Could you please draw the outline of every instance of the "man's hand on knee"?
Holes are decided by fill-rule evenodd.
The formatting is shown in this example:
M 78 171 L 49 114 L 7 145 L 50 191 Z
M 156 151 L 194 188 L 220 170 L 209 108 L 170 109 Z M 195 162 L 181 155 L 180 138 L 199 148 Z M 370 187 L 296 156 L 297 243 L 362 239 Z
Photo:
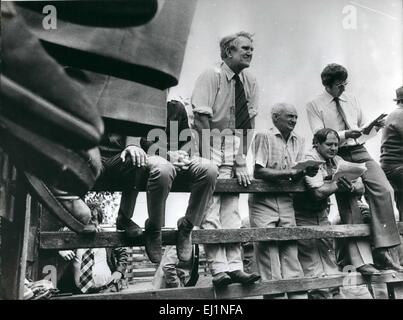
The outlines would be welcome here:
M 130 160 L 132 162 L 133 166 L 141 167 L 146 165 L 147 157 L 147 155 L 144 150 L 139 147 L 132 145 L 128 145 L 122 152 L 120 156 L 120 157 L 124 163 L 126 160 Z

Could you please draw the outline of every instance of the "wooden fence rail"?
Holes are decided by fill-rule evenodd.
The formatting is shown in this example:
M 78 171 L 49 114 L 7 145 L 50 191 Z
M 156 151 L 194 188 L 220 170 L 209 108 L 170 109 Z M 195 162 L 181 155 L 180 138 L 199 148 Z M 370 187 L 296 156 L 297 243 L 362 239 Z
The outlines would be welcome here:
M 236 229 L 216 230 L 194 230 L 192 233 L 192 241 L 196 244 L 221 243 L 234 243 L 245 242 L 268 241 L 272 240 L 283 241 L 309 239 L 334 238 L 365 237 L 370 236 L 370 230 L 369 225 L 360 224 L 354 225 L 313 226 L 293 227 Z M 81 235 L 71 232 L 41 232 L 39 236 L 40 238 L 40 249 L 46 249 L 61 250 L 79 248 L 104 247 L 121 247 L 144 246 L 144 239 L 141 237 L 134 241 L 130 241 L 125 237 L 124 232 L 119 231 L 117 232 L 102 232 L 91 235 Z M 175 244 L 176 234 L 176 230 L 162 231 L 162 237 L 163 245 L 171 245 Z M 401 221 L 398 225 L 400 234 L 403 234 L 403 224 Z

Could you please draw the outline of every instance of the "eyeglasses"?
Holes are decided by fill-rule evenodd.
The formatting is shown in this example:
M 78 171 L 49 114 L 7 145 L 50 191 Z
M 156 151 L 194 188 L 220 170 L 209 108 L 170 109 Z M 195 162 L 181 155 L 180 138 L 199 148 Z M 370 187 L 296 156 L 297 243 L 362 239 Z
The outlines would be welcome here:
M 403 104 L 403 99 L 399 99 L 401 100 L 396 100 L 396 103 L 399 104 Z
M 346 81 L 342 83 L 336 85 L 337 88 L 344 87 L 346 87 L 348 84 L 348 82 Z

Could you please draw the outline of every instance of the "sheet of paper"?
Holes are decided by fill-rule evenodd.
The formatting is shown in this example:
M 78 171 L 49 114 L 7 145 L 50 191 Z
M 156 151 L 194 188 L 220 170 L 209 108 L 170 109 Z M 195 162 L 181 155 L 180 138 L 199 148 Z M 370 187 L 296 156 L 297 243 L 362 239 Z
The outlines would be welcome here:
M 373 127 L 369 134 L 363 134 L 358 138 L 356 140 L 358 144 L 362 144 L 366 142 L 368 140 L 376 136 L 378 132 L 377 131 L 375 127 Z
M 338 163 L 338 165 L 336 171 L 333 176 L 333 181 L 337 181 L 340 177 L 344 177 L 349 181 L 353 181 L 360 177 L 367 169 L 365 165 L 365 163 L 353 163 L 342 160 Z
M 386 113 L 382 113 L 376 118 L 372 121 L 364 125 L 361 129 L 363 133 L 368 135 L 373 129 L 373 128 L 378 121 L 386 117 L 387 115 Z
M 297 169 L 303 170 L 307 168 L 307 167 L 314 166 L 318 166 L 321 164 L 325 163 L 325 161 L 319 160 L 310 159 L 306 159 L 298 162 L 291 168 L 299 170 Z

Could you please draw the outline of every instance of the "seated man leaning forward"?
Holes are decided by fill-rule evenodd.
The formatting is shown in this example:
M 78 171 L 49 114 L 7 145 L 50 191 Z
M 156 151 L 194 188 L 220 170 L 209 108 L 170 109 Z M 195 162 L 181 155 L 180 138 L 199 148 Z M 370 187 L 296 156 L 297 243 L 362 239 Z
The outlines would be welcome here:
M 255 140 L 255 168 L 254 172 L 255 178 L 270 181 L 275 181 L 281 179 L 300 180 L 304 175 L 315 176 L 318 171 L 318 167 L 309 167 L 304 170 L 291 169 L 295 163 L 304 158 L 304 140 L 293 131 L 297 121 L 297 112 L 294 106 L 286 103 L 280 103 L 273 106 L 271 113 L 274 126 L 268 130 L 257 134 Z M 303 277 L 303 271 L 298 258 L 297 242 L 293 241 L 284 242 L 255 242 L 256 263 L 262 280 L 274 280 Z M 272 194 L 260 193 L 249 195 L 250 221 L 251 227 L 291 227 L 296 226 L 292 194 Z M 289 293 L 288 298 L 306 298 L 306 293 Z
M 147 196 L 148 218 L 145 223 L 145 230 L 144 235 L 146 252 L 150 260 L 155 263 L 160 262 L 162 257 L 162 244 L 161 229 L 164 225 L 166 200 L 170 191 L 174 179 L 183 179 L 190 183 L 190 197 L 185 216 L 178 220 L 178 233 L 176 243 L 178 258 L 182 261 L 187 261 L 191 259 L 192 253 L 191 232 L 194 226 L 200 226 L 207 206 L 210 202 L 213 194 L 218 173 L 217 166 L 204 159 L 197 157 L 190 158 L 188 153 L 183 150 L 179 150 L 166 143 L 170 138 L 157 141 L 149 141 L 144 138 L 126 137 L 126 143 L 115 143 L 115 150 L 107 156 L 106 150 L 101 149 L 103 169 L 96 183 L 101 185 L 116 181 L 119 187 L 126 186 L 123 191 L 117 221 L 117 229 L 124 230 L 129 237 L 133 238 L 141 234 L 141 229 L 131 220 L 138 192 L 134 187 L 142 188 L 146 185 Z M 176 101 L 175 103 L 168 103 L 168 125 L 175 121 L 181 125 L 178 129 L 179 135 L 187 124 L 187 116 L 183 105 Z M 167 155 L 168 159 L 153 154 L 156 149 L 159 154 Z M 179 121 L 178 114 L 184 114 L 185 121 Z M 111 134 L 108 140 L 113 140 Z
M 62 250 L 57 253 L 66 261 L 71 263 L 66 267 L 58 283 L 58 288 L 63 292 L 70 292 L 74 294 L 115 292 L 120 290 L 120 281 L 124 276 L 127 264 L 127 248 L 84 248 L 73 250 Z M 91 211 L 91 223 L 99 230 L 98 226 L 103 220 L 103 214 L 101 210 L 96 209 Z M 67 227 L 62 230 L 68 231 Z
M 358 203 L 358 197 L 365 191 L 361 178 L 351 182 L 344 177 L 332 182 L 333 175 L 336 170 L 338 162 L 343 161 L 337 154 L 340 139 L 336 131 L 328 128 L 317 130 L 313 139 L 313 149 L 306 155 L 306 159 L 319 160 L 324 161 L 315 177 L 306 176 L 304 180 L 309 191 L 305 193 L 299 193 L 294 196 L 294 205 L 297 226 L 324 225 L 331 225 L 328 220 L 329 206 L 329 196 L 337 192 L 339 210 L 342 223 L 347 224 L 359 224 L 364 222 Z M 303 268 L 305 276 L 319 276 L 330 275 L 339 273 L 335 258 L 334 243 L 331 239 L 310 239 L 308 240 L 298 240 L 299 259 Z M 380 275 L 379 271 L 374 268 L 371 250 L 368 241 L 361 239 L 352 239 L 347 242 L 347 247 L 350 263 L 360 272 L 365 275 Z

